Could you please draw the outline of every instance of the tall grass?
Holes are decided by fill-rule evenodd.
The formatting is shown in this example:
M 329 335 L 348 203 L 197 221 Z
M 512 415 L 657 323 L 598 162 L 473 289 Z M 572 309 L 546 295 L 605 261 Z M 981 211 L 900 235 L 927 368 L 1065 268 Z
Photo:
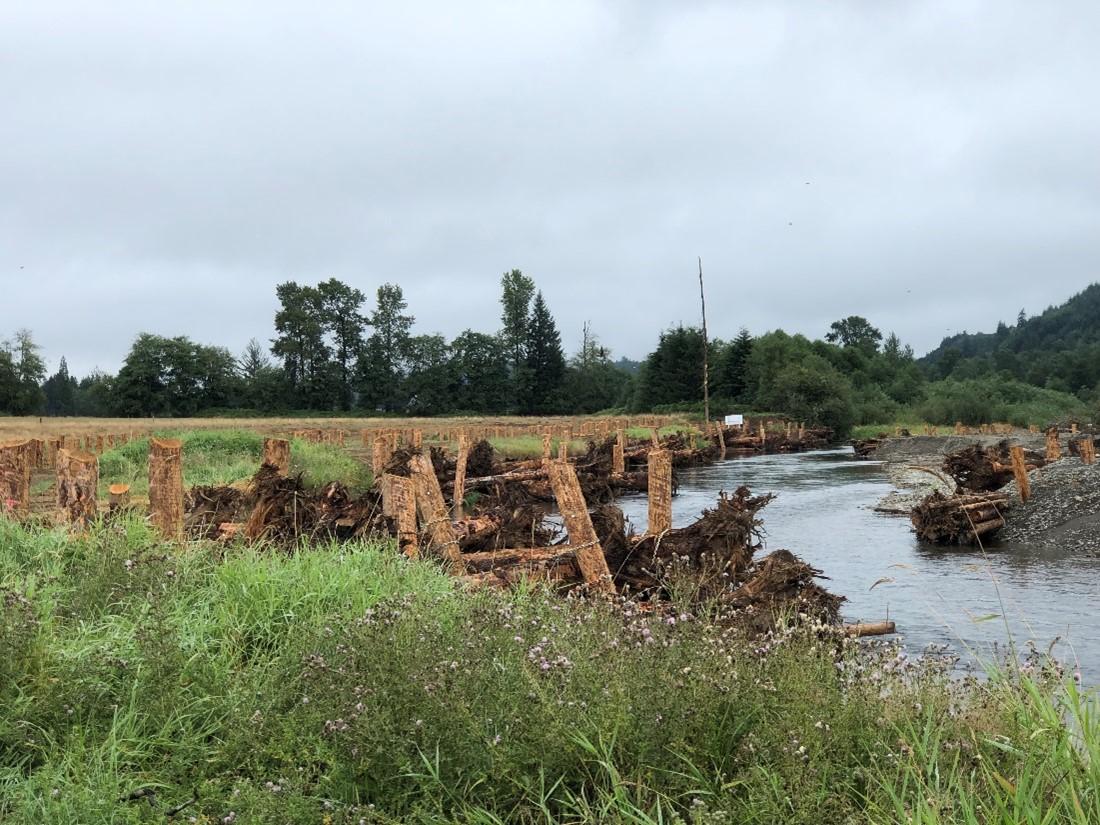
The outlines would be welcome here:
M 387 545 L 303 546 L 296 551 L 197 544 L 181 550 L 163 545 L 139 522 L 119 521 L 74 540 L 57 531 L 0 524 L 0 822 L 164 822 L 166 809 L 194 799 L 175 821 L 331 823 L 590 823 L 1100 822 L 1098 700 L 1042 670 L 994 672 L 989 680 L 958 680 L 947 661 L 912 661 L 891 645 L 859 644 L 822 628 L 783 631 L 766 640 L 746 641 L 733 626 L 686 614 L 659 617 L 626 603 L 564 599 L 533 586 L 506 593 L 466 591 L 429 561 L 407 561 Z

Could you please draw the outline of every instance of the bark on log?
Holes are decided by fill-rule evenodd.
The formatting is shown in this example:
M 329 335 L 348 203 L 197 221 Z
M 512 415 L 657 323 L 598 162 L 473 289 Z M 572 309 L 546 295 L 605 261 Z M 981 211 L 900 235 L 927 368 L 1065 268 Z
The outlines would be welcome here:
M 608 566 L 595 530 L 574 468 L 564 460 L 550 463 L 548 469 L 553 492 L 564 521 L 570 545 L 574 548 L 578 566 L 586 584 L 593 590 L 604 592 L 614 592 L 614 587 Z
M 263 463 L 276 467 L 281 475 L 286 476 L 290 474 L 290 441 L 280 438 L 265 438 L 263 445 Z
M 880 622 L 848 624 L 843 627 L 846 635 L 854 637 L 874 636 L 887 635 L 895 633 L 895 622 L 891 621 L 884 621 Z
M 98 459 L 91 453 L 62 450 L 58 453 L 56 472 L 57 517 L 60 523 L 71 525 L 78 529 L 86 529 L 97 516 L 97 489 L 99 480 Z
M 149 460 L 149 504 L 152 523 L 165 538 L 174 541 L 181 540 L 183 533 L 183 517 L 184 503 L 182 469 L 182 445 L 179 440 L 151 438 Z

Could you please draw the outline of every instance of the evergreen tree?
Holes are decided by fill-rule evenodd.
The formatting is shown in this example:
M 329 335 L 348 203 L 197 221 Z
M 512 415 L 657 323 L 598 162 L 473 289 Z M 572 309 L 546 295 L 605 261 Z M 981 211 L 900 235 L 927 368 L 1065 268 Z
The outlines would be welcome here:
M 525 347 L 525 380 L 522 401 L 523 408 L 527 413 L 543 414 L 556 411 L 561 402 L 560 394 L 565 372 L 565 361 L 559 332 L 540 290 L 536 295 L 533 303 Z
M 371 314 L 369 323 L 375 330 L 368 339 L 358 366 L 361 405 L 370 409 L 382 409 L 388 411 L 396 411 L 402 408 L 404 403 L 400 391 L 405 361 L 409 350 L 410 331 L 415 319 L 404 312 L 408 308 L 401 287 L 394 284 L 384 284 L 377 289 L 375 310 Z
M 330 350 L 325 341 L 326 327 L 322 297 L 318 289 L 290 281 L 277 286 L 275 290 L 281 306 L 275 317 L 276 337 L 273 341 L 272 353 L 282 360 L 284 373 L 296 405 L 311 409 L 331 409 L 333 405 L 332 381 L 333 373 Z
M 454 386 L 453 405 L 455 411 L 481 413 L 500 412 L 506 410 L 511 401 L 513 392 L 510 377 L 508 357 L 500 337 L 467 330 L 450 342 L 451 360 L 450 372 Z
M 649 409 L 655 406 L 685 402 L 701 402 L 703 379 L 703 338 L 700 328 L 678 326 L 661 333 L 657 348 L 644 360 L 638 376 L 634 404 L 635 409 Z
M 72 416 L 76 414 L 76 398 L 78 383 L 69 373 L 66 360 L 62 356 L 57 372 L 48 378 L 43 386 L 46 402 L 45 409 L 47 414 L 53 416 Z
M 741 400 L 747 388 L 747 364 L 753 348 L 753 338 L 747 329 L 742 327 L 734 340 L 724 347 L 718 360 L 714 390 L 716 396 L 733 400 Z
M 529 337 L 529 326 L 531 318 L 531 303 L 535 290 L 535 285 L 532 279 L 516 268 L 502 275 L 501 283 L 502 327 L 500 336 L 508 361 L 512 384 L 512 403 L 518 407 L 522 407 L 521 398 L 528 383 L 526 373 L 526 347 Z
M 337 381 L 337 403 L 340 409 L 345 411 L 351 409 L 354 393 L 353 380 L 355 368 L 362 351 L 364 327 L 367 320 L 361 315 L 361 308 L 365 300 L 363 293 L 334 278 L 319 284 L 318 289 L 324 328 L 331 338 Z

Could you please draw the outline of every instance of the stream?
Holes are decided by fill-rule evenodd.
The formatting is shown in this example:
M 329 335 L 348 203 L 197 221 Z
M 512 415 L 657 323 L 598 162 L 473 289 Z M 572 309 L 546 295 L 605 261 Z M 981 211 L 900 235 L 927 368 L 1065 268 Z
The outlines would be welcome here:
M 713 505 L 719 492 L 747 485 L 755 495 L 772 491 L 778 497 L 760 512 L 766 533 L 765 550 L 787 548 L 825 574 L 824 587 L 849 599 L 841 608 L 846 622 L 894 620 L 907 648 L 917 653 L 930 644 L 946 644 L 963 656 L 962 667 L 973 665 L 976 657 L 987 660 L 1007 654 L 1009 639 L 1022 651 L 1030 639 L 1043 651 L 1055 641 L 1053 652 L 1071 671 L 1077 666 L 1087 684 L 1100 684 L 1100 558 L 1057 551 L 1036 552 L 1025 546 L 1005 546 L 986 549 L 934 547 L 917 542 L 907 518 L 876 513 L 871 508 L 893 488 L 880 463 L 856 458 L 850 447 L 814 452 L 743 457 L 678 472 L 678 493 L 673 500 L 673 523 L 676 528 L 692 523 L 703 509 Z M 646 496 L 633 494 L 618 502 L 639 532 L 646 524 Z

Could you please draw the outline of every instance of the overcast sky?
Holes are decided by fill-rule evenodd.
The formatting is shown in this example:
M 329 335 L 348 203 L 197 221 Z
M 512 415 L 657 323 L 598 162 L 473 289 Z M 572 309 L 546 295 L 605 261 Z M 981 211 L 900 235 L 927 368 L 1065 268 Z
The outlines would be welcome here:
M 697 255 L 703 259 L 711 334 L 730 338 L 742 324 L 755 333 L 778 327 L 820 337 L 835 318 L 860 313 L 924 353 L 950 331 L 985 329 L 1064 300 L 1100 276 L 1100 2 L 1077 2 L 594 2 L 194 2 L 0 2 L 0 337 L 29 326 L 53 367 L 64 354 L 74 373 L 117 368 L 138 331 L 183 335 L 239 351 L 251 337 L 270 340 L 277 282 L 340 278 L 371 295 L 386 280 L 402 285 L 420 332 L 496 331 L 500 273 L 520 267 L 543 289 L 570 352 L 586 319 L 616 356 L 644 357 L 662 327 L 698 321 Z

